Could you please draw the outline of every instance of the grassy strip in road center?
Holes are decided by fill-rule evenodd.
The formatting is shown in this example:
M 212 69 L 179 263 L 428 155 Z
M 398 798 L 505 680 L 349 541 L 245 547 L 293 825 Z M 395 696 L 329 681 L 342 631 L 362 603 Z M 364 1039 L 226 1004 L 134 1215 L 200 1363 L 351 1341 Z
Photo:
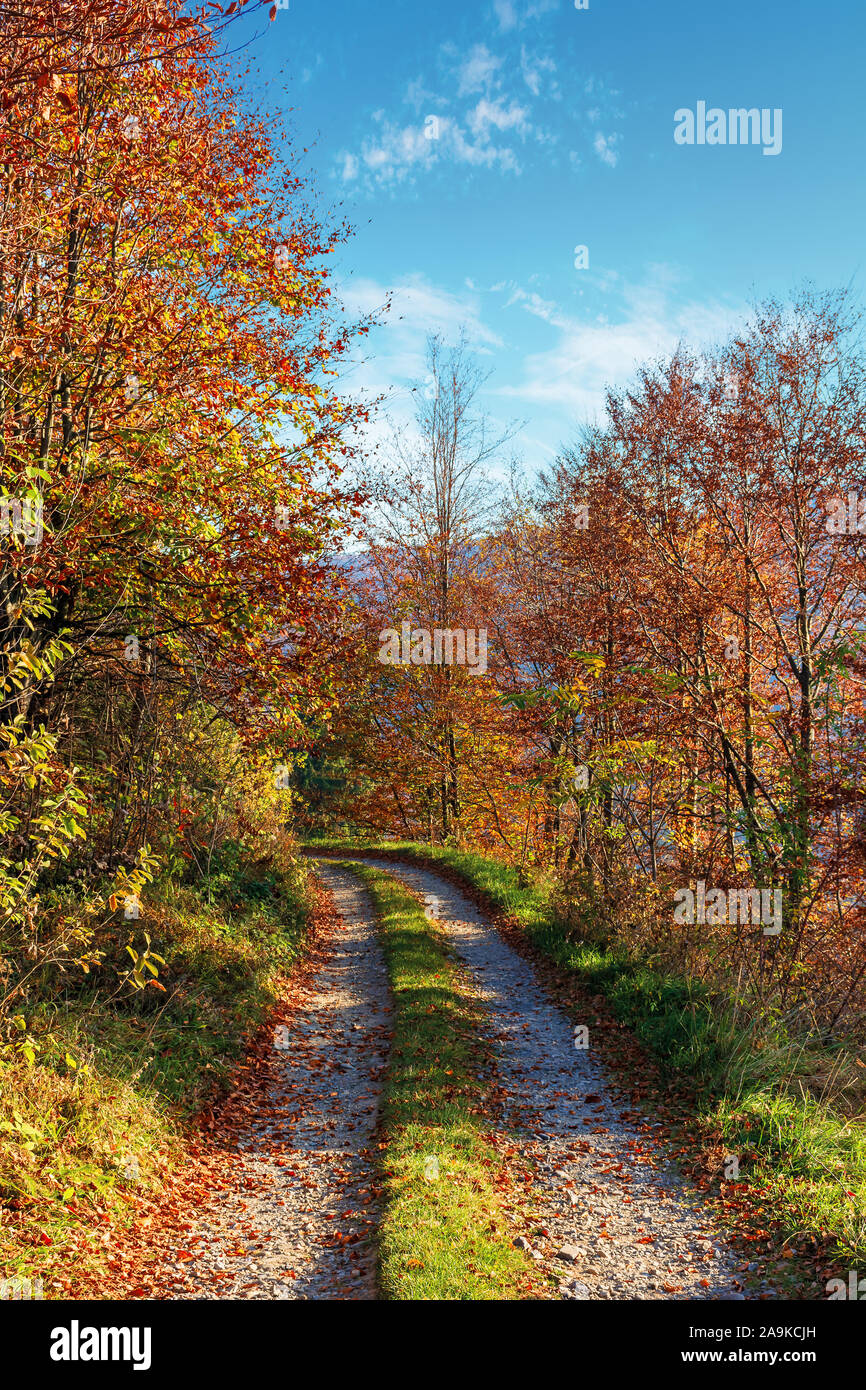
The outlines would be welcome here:
M 487 1300 L 528 1298 L 541 1291 L 540 1278 L 513 1244 L 501 1194 L 509 1184 L 507 1169 L 489 1138 L 489 1120 L 485 1118 L 485 1092 L 489 1083 L 485 1012 L 469 991 L 441 935 L 416 898 L 388 874 L 354 862 L 343 865 L 362 878 L 373 897 L 379 919 L 395 1009 L 393 1046 L 384 1089 L 381 1150 L 386 1205 L 380 1238 L 380 1286 L 386 1300 Z

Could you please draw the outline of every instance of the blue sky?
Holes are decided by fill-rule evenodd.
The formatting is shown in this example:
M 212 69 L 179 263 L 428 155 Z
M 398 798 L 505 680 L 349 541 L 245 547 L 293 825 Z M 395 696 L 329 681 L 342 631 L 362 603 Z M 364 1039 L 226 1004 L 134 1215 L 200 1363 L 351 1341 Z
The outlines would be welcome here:
M 672 348 L 680 338 L 696 346 L 718 340 L 747 313 L 750 300 L 786 292 L 805 278 L 825 287 L 851 283 L 864 294 L 863 84 L 866 20 L 864 0 L 714 0 L 590 0 L 586 11 L 571 0 L 444 0 L 437 4 L 291 0 L 271 24 L 246 19 L 232 40 L 261 35 L 244 53 L 251 99 L 292 113 L 291 126 L 309 153 L 324 207 L 337 205 L 358 231 L 340 255 L 340 284 L 349 306 L 373 307 L 395 292 L 389 325 L 370 339 L 350 379 L 360 390 L 389 390 L 394 416 L 409 413 L 409 381 L 423 376 L 424 335 L 434 329 L 453 339 L 463 324 L 490 374 L 483 403 L 497 423 L 522 422 L 517 447 L 528 472 L 549 461 L 584 421 L 600 415 L 605 382 L 627 383 L 637 362 Z M 702 101 L 718 107 L 782 108 L 782 152 L 769 157 L 756 145 L 682 146 L 674 142 L 674 112 Z M 577 245 L 588 247 L 589 268 L 574 268 Z

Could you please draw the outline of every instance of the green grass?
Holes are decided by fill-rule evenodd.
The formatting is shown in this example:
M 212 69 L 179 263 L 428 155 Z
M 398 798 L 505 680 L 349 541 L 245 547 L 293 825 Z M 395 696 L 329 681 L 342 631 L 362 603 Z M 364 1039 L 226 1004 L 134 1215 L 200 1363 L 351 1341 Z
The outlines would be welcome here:
M 115 988 L 104 970 L 74 986 L 47 988 L 28 1010 L 28 1027 L 38 1049 L 35 1061 L 0 1059 L 0 1273 L 7 1278 L 42 1278 L 45 1297 L 63 1296 L 70 1274 L 97 1271 L 109 1255 L 101 1237 L 111 1224 L 124 1228 L 134 1218 L 136 1193 L 158 1194 L 166 1176 L 182 1159 L 186 1121 L 221 1092 L 250 1034 L 267 1018 L 280 997 L 281 983 L 302 947 L 307 918 L 304 875 L 265 882 L 247 879 L 240 870 L 230 889 L 209 906 L 191 887 L 166 887 L 152 895 L 142 924 L 165 963 L 159 970 L 165 993 L 152 989 L 111 998 Z
M 513 1247 L 500 1193 L 507 1177 L 502 1161 L 489 1139 L 489 1122 L 484 1116 L 488 1077 L 485 1013 L 471 994 L 441 935 L 427 919 L 418 900 L 386 874 L 354 863 L 345 865 L 360 875 L 371 891 L 379 917 L 395 1008 L 393 1045 L 383 1098 L 382 1165 L 386 1204 L 380 1236 L 380 1286 L 386 1300 L 492 1300 L 530 1297 L 537 1279 L 524 1256 Z
M 486 896 L 491 906 L 513 917 L 532 943 L 565 974 L 573 976 L 589 993 L 605 996 L 616 1019 L 627 1026 L 664 1071 L 694 1087 L 695 1131 L 709 1149 L 739 1156 L 741 1175 L 766 1221 L 791 1237 L 792 1244 L 824 1241 L 836 1257 L 855 1266 L 866 1261 L 866 1127 L 863 1116 L 865 1071 L 855 1049 L 788 1037 L 772 1019 L 748 1018 L 695 983 L 665 975 L 621 951 L 570 939 L 556 917 L 547 883 L 523 885 L 515 868 L 482 854 L 405 842 L 358 843 L 363 851 L 387 850 L 407 859 L 448 868 Z M 316 848 L 346 848 L 345 841 L 315 841 Z

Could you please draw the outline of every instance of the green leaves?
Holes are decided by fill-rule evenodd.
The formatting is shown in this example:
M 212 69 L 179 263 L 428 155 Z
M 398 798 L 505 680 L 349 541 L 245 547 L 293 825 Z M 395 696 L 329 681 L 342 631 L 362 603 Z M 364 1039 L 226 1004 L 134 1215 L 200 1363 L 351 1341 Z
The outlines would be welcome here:
M 133 968 L 124 978 L 130 982 L 135 989 L 143 989 L 148 985 L 152 985 L 164 992 L 164 986 L 158 983 L 158 973 L 157 965 L 166 963 L 164 958 L 152 950 L 149 935 L 144 933 L 145 950 L 138 953 L 130 943 L 124 948 L 133 960 Z

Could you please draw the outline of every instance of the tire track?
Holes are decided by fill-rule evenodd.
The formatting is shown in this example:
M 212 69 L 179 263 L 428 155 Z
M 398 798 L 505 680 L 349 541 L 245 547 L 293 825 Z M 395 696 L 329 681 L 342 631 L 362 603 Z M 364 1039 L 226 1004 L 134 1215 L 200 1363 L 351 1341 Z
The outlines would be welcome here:
M 335 911 L 325 927 L 319 948 L 322 960 L 299 987 L 293 1009 L 273 1039 L 279 1063 L 268 1093 L 240 1135 L 241 1170 L 216 1208 L 207 1212 L 190 1242 L 196 1258 L 178 1259 L 162 1271 L 168 1297 L 178 1299 L 228 1299 L 375 1300 L 378 1211 L 373 1144 L 380 1102 L 380 1077 L 387 1061 L 390 1041 L 390 992 L 372 904 L 364 888 L 353 875 L 324 864 L 316 870 L 331 895 Z

